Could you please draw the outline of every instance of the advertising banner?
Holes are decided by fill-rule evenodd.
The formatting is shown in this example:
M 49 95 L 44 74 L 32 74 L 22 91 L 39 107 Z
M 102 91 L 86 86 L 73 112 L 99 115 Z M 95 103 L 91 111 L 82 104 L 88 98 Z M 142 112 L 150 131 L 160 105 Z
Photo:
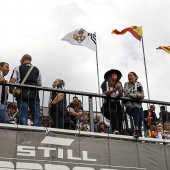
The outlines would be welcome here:
M 165 145 L 153 143 L 140 142 L 120 140 L 118 139 L 104 138 L 92 136 L 84 136 L 72 134 L 63 134 L 39 132 L 20 131 L 1 129 L 0 132 L 0 170 L 126 170 L 166 170 L 170 169 L 170 149 L 169 145 Z

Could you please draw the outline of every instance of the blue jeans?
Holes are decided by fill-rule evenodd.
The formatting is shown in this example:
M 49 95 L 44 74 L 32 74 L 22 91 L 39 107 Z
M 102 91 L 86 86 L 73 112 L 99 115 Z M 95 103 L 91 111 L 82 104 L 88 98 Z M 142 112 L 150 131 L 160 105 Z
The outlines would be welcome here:
M 131 116 L 133 117 L 134 121 L 135 128 L 136 127 L 138 127 L 140 131 L 142 126 L 143 120 L 143 108 L 140 108 L 136 106 L 130 106 L 132 107 L 127 107 L 126 109 L 126 113 Z
M 23 99 L 23 100 L 18 99 L 17 102 L 18 109 L 20 114 L 20 119 L 19 121 L 21 125 L 28 125 L 28 110 L 30 109 L 31 114 L 32 116 L 33 122 L 33 126 L 41 126 L 40 113 L 40 102 L 34 99 L 26 100 Z
M 0 123 L 10 123 L 9 117 L 7 112 L 7 108 L 6 105 L 2 104 L 0 104 Z

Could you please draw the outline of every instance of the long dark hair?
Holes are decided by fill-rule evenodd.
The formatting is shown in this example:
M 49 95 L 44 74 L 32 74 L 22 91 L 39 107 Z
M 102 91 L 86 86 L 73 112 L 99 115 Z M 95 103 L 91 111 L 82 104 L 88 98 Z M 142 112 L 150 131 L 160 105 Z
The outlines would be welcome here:
M 116 73 L 117 77 L 117 79 L 114 83 L 112 80 L 112 74 L 114 74 L 113 72 L 108 78 L 108 80 L 109 86 L 114 87 L 116 83 L 121 82 L 119 81 L 120 79 Z

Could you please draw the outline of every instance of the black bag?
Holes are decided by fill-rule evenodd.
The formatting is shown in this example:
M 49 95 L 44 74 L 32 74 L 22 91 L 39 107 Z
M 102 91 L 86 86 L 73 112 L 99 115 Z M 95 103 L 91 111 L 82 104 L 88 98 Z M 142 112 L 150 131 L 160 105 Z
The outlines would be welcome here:
M 22 96 L 21 94 L 23 100 L 24 99 L 37 99 L 35 100 L 39 99 L 39 91 L 37 89 L 27 88 L 23 88 L 22 91 Z
M 110 107 L 110 106 L 108 102 L 107 102 L 103 103 L 103 104 L 101 108 L 101 111 L 104 117 L 107 117 L 105 118 L 110 119 L 110 114 L 107 112 L 104 111 Z
M 68 129 L 72 128 L 70 129 L 75 129 L 75 124 L 76 120 L 75 122 L 76 116 L 71 116 L 67 110 L 66 113 L 64 116 L 64 128 Z
M 64 127 L 66 127 L 70 125 L 70 121 L 71 119 L 69 114 L 66 110 L 66 114 L 64 116 Z

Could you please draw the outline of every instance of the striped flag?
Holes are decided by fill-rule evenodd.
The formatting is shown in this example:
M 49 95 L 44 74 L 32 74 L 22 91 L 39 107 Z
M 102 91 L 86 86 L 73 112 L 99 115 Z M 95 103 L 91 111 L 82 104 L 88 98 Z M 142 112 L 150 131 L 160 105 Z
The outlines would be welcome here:
M 170 46 L 161 46 L 157 48 L 155 48 L 160 50 L 161 50 L 161 49 L 165 51 L 170 54 Z
M 127 31 L 131 33 L 134 37 L 140 41 L 142 37 L 143 33 L 142 27 L 136 26 L 131 26 L 127 28 L 126 28 L 121 31 L 116 30 L 118 29 L 112 30 L 112 34 L 116 34 L 121 35 L 125 34 Z
M 96 52 L 96 34 L 94 33 L 89 33 L 82 28 L 69 33 L 64 37 L 60 40 L 63 40 L 68 42 L 72 45 L 75 45 L 84 46 Z

